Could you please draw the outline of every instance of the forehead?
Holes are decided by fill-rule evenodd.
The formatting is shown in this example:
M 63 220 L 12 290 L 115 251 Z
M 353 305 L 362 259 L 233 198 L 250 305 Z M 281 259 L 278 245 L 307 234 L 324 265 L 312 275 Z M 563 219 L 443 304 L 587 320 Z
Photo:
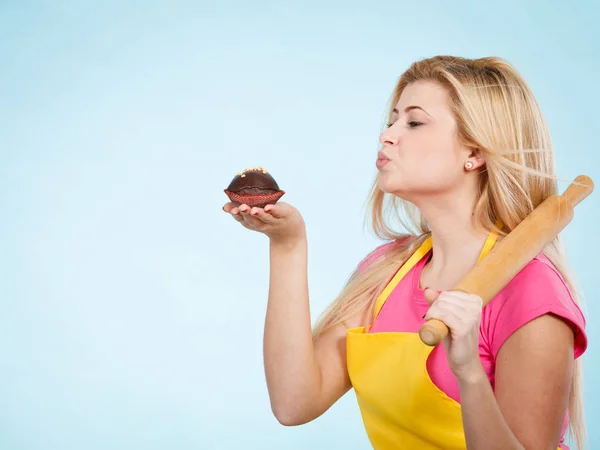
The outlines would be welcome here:
M 428 81 L 419 81 L 411 83 L 405 87 L 395 107 L 399 111 L 403 111 L 405 107 L 415 105 L 421 107 L 431 114 L 443 111 L 450 112 L 449 102 L 450 98 L 445 88 L 436 83 Z

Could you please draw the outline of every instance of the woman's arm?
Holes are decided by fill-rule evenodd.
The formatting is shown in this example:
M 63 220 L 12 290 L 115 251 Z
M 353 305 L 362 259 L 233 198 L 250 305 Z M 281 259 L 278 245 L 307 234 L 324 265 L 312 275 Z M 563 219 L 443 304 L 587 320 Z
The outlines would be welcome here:
M 272 410 L 278 421 L 284 425 L 299 425 L 313 420 L 325 412 L 351 387 L 347 372 L 346 359 L 346 327 L 341 324 L 325 333 L 313 344 L 310 316 L 307 276 L 307 243 L 305 238 L 292 245 L 278 245 L 271 242 L 270 251 L 270 284 L 264 336 L 264 357 L 266 377 Z M 363 313 L 355 316 L 346 322 L 350 327 L 362 325 Z
M 304 221 L 299 211 L 289 204 L 282 202 L 261 208 L 244 205 L 237 206 L 230 202 L 223 206 L 223 210 L 248 229 L 263 233 L 269 237 L 270 247 L 270 278 L 268 302 L 265 323 L 263 348 L 266 379 L 272 410 L 279 422 L 285 425 L 297 425 L 311 421 L 322 414 L 350 388 L 346 362 L 346 326 L 340 325 L 321 335 L 317 342 L 313 342 L 310 316 L 307 273 L 307 239 Z M 345 321 L 349 327 L 360 326 L 365 322 L 366 309 Z
M 574 364 L 573 357 L 574 338 L 572 329 L 560 318 L 547 314 L 524 325 L 508 338 L 497 355 L 495 382 L 495 396 L 483 369 L 459 380 L 460 396 L 467 447 L 471 450 L 515 449 L 540 450 L 557 450 L 565 414 L 568 404 Z
M 481 364 L 478 347 L 482 309 L 482 299 L 475 295 L 452 291 L 439 293 L 427 288 L 424 296 L 432 305 L 424 318 L 441 320 L 449 327 L 450 333 L 444 340 L 450 368 L 458 380 L 463 423 L 467 447 L 471 450 L 524 450 L 556 450 L 569 398 L 574 365 L 574 332 L 566 322 L 549 313 L 526 322 L 509 335 L 497 352 L 495 374 L 495 394 Z

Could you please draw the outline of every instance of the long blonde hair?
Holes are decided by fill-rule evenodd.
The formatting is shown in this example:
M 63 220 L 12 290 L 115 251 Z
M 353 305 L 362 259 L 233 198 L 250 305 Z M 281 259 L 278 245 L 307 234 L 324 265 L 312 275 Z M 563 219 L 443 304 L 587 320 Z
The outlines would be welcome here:
M 499 220 L 505 225 L 500 234 L 506 235 L 549 196 L 559 193 L 555 174 L 551 140 L 547 126 L 534 95 L 520 74 L 505 60 L 495 57 L 472 59 L 450 56 L 437 56 L 413 63 L 400 77 L 392 95 L 388 116 L 391 121 L 392 110 L 406 86 L 417 81 L 433 81 L 446 88 L 450 96 L 450 106 L 457 123 L 458 137 L 464 145 L 482 150 L 486 163 L 480 174 L 479 197 L 474 213 L 478 220 L 489 230 L 495 229 L 495 223 Z M 389 248 L 363 270 L 355 270 L 339 295 L 317 320 L 313 333 L 315 340 L 325 331 L 346 321 L 349 317 L 366 310 L 369 318 L 373 317 L 375 301 L 399 267 L 431 235 L 428 225 L 414 205 L 395 196 L 383 193 L 374 180 L 369 200 L 371 229 L 378 238 L 391 241 Z M 573 376 L 569 404 L 570 428 L 578 448 L 582 450 L 586 435 L 583 411 L 581 358 L 577 359 Z M 542 251 L 562 275 L 574 298 L 578 297 L 567 263 L 561 240 L 557 237 Z M 407 233 L 398 232 L 385 220 L 391 218 L 397 220 Z

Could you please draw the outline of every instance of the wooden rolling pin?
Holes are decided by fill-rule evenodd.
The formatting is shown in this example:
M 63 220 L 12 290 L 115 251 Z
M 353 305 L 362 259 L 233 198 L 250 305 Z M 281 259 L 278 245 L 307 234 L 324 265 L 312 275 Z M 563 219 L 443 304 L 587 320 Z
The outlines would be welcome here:
M 477 263 L 474 267 L 452 290 L 478 295 L 482 298 L 484 307 L 493 298 L 537 255 L 542 251 L 549 242 L 555 238 L 572 219 L 574 215 L 574 207 L 591 193 L 594 188 L 593 180 L 585 175 L 579 175 L 562 195 L 556 194 L 546 199 L 513 230 L 497 243 L 489 254 Z M 421 339 L 426 345 L 435 346 L 448 334 L 449 330 L 443 322 L 435 319 L 430 319 L 422 326 L 419 333 Z

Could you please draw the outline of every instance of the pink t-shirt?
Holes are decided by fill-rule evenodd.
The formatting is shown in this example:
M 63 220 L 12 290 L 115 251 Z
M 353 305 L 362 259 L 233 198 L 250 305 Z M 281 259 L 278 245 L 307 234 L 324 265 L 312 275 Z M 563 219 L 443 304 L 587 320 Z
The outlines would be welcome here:
M 480 330 L 479 352 L 483 366 L 493 389 L 495 384 L 495 363 L 497 355 L 502 345 L 512 333 L 528 322 L 547 313 L 552 313 L 570 322 L 575 334 L 575 344 L 574 357 L 579 357 L 587 348 L 587 338 L 585 332 L 585 319 L 580 309 L 573 299 L 567 287 L 559 273 L 545 256 L 541 254 L 535 258 L 495 297 L 483 309 Z M 423 316 L 429 307 L 419 283 L 421 272 L 430 255 L 430 251 L 407 273 L 390 294 L 369 332 L 412 332 L 417 333 L 424 322 Z M 427 363 L 427 369 L 433 383 L 449 397 L 460 403 L 460 395 L 458 383 L 449 367 L 444 347 L 440 344 L 432 352 Z M 394 242 L 390 242 L 378 247 L 360 263 L 358 269 L 363 270 L 369 263 L 390 249 Z M 560 443 L 560 449 L 569 449 L 563 442 L 568 422 L 568 413 L 564 422 Z

